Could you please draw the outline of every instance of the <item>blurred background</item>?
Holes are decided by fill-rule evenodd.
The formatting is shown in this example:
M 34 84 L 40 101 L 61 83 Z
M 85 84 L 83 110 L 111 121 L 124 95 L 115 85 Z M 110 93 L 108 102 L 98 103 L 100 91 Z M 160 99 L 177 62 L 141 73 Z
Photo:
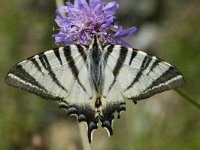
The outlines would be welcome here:
M 5 150 L 12 150 L 16 149 L 29 150 L 78 150 L 82 149 L 82 145 L 77 120 L 73 117 L 68 117 L 65 111 L 59 110 L 57 104 L 51 101 L 48 101 L 29 93 L 10 87 L 5 84 L 4 79 L 7 73 L 12 66 L 26 58 L 38 53 L 55 47 L 53 36 L 53 27 L 57 27 L 54 21 L 56 8 L 55 1 L 21 0 L 13 0 L 12 1 L 2 0 L 0 2 L 0 103 L 0 149 Z M 136 35 L 128 39 L 132 46 L 157 56 L 171 63 L 180 69 L 185 77 L 186 83 L 185 87 L 180 89 L 185 93 L 200 103 L 200 8 L 200 0 L 119 0 L 120 6 L 117 13 L 118 22 L 126 28 L 133 26 L 139 27 Z M 115 120 L 114 127 L 114 135 L 109 139 L 105 130 L 100 127 L 94 134 L 94 139 L 91 145 L 92 149 L 97 150 L 107 149 L 112 150 L 144 150 L 148 149 L 157 150 L 164 149 L 177 150 L 200 150 L 200 110 L 184 99 L 174 91 L 169 91 L 152 97 L 147 100 L 141 101 L 136 105 L 131 102 L 127 102 L 127 111 L 123 113 L 120 120 Z

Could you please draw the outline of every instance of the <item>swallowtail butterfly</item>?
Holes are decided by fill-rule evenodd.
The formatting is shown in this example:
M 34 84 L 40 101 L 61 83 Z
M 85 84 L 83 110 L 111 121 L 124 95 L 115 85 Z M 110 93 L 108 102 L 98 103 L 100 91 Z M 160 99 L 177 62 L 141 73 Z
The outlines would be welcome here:
M 9 72 L 6 78 L 6 82 L 7 84 L 35 94 L 43 98 L 56 101 L 59 103 L 59 107 L 67 110 L 68 115 L 76 115 L 79 122 L 85 121 L 87 125 L 89 143 L 92 139 L 92 132 L 98 128 L 98 122 L 100 121 L 102 125 L 108 132 L 109 136 L 113 134 L 112 125 L 114 117 L 114 113 L 118 112 L 118 119 L 120 116 L 120 112 L 126 110 L 126 105 L 125 100 L 132 100 L 135 104 L 139 100 L 145 99 L 164 91 L 184 86 L 184 80 L 182 75 L 179 70 L 166 62 L 154 56 L 150 56 L 144 52 L 135 49 L 117 45 L 102 45 L 98 39 L 98 37 L 94 37 L 90 45 L 69 45 L 40 53 L 21 62 L 14 66 Z

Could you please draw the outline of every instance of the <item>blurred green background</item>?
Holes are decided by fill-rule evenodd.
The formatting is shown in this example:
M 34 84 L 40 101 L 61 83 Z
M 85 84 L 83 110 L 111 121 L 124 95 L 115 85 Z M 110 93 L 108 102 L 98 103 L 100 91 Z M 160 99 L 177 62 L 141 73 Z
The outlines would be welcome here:
M 82 149 L 82 145 L 77 120 L 73 117 L 67 117 L 66 112 L 58 109 L 57 105 L 51 101 L 44 100 L 32 94 L 7 86 L 4 81 L 6 74 L 13 65 L 26 58 L 38 53 L 55 47 L 52 28 L 57 27 L 54 21 L 55 17 L 55 1 L 21 0 L 1 0 L 0 3 L 0 102 L 0 150 L 12 150 L 16 149 L 29 150 L 39 149 L 62 150 L 77 150 Z M 117 13 L 117 17 L 120 24 L 127 28 L 133 26 L 138 26 L 138 31 L 136 35 L 128 39 L 132 46 L 157 56 L 171 63 L 180 69 L 185 76 L 186 84 L 181 90 L 193 98 L 200 104 L 200 8 L 200 0 L 119 0 L 120 6 Z M 107 149 L 112 150 L 144 150 L 148 149 L 153 150 L 200 150 L 200 110 L 193 106 L 174 91 L 170 91 L 154 96 L 148 100 L 140 101 L 136 106 L 131 102 L 127 102 L 127 111 L 123 113 L 120 120 L 115 120 L 114 127 L 114 134 L 111 138 L 107 138 L 107 134 L 105 130 L 100 128 L 94 134 L 94 139 L 91 145 L 92 149 L 97 150 Z

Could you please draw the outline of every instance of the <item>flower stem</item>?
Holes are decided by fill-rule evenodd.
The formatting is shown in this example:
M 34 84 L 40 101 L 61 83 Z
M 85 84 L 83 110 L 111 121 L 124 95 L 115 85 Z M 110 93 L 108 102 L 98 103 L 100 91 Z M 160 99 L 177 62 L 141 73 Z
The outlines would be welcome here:
M 188 96 L 178 89 L 175 89 L 175 90 L 178 94 L 184 98 L 193 105 L 199 109 L 200 109 L 200 104 L 198 103 L 190 97 Z

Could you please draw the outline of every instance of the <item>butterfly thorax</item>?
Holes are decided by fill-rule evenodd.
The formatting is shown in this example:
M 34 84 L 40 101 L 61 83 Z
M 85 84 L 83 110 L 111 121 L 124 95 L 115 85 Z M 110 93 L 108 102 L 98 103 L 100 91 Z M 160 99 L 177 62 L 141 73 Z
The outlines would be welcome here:
M 97 38 L 94 38 L 89 47 L 89 54 L 87 60 L 87 66 L 89 71 L 90 79 L 91 82 L 90 83 L 93 88 L 98 96 L 97 97 L 101 95 L 102 93 L 102 88 L 104 80 L 104 59 L 102 52 L 102 48 L 100 44 L 99 43 Z

